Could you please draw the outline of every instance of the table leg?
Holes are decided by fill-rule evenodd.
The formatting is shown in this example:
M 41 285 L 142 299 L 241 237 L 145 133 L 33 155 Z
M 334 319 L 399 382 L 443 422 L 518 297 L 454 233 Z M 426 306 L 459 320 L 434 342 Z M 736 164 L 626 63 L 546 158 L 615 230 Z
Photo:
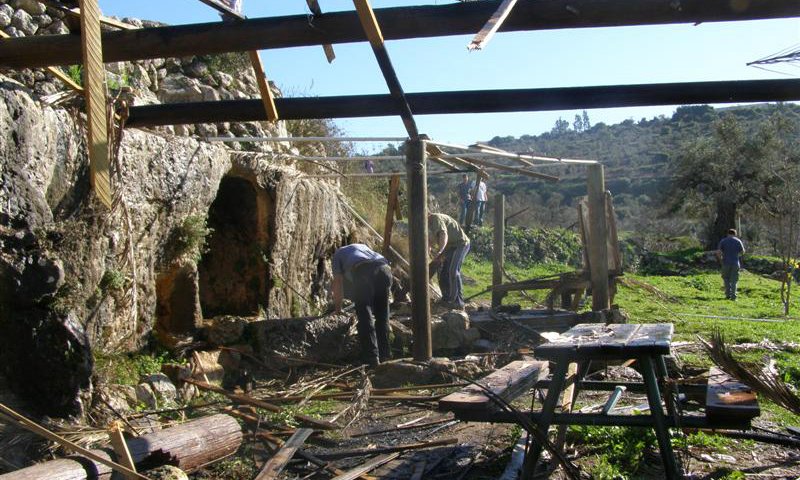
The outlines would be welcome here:
M 538 431 L 546 440 L 549 428 L 552 421 L 559 398 L 565 382 L 566 376 L 570 362 L 566 358 L 558 361 L 548 389 L 548 392 L 542 407 L 540 420 L 538 423 Z M 535 473 L 535 469 L 542 452 L 544 445 L 534 439 L 525 459 L 523 471 L 522 480 L 528 480 L 533 479 Z
M 677 393 L 673 385 L 669 384 L 669 374 L 664 356 L 658 356 L 656 360 L 656 366 L 658 370 L 658 377 L 664 387 L 664 397 L 668 414 L 677 420 L 678 418 L 678 414 L 676 406 L 676 402 L 679 401 L 677 397 Z
M 672 449 L 663 409 L 661 405 L 661 400 L 656 373 L 656 367 L 651 357 L 643 357 L 639 359 L 642 367 L 644 380 L 647 391 L 648 402 L 650 407 L 660 451 L 664 465 L 666 478 L 671 479 L 678 479 L 682 477 L 678 468 L 677 462 Z

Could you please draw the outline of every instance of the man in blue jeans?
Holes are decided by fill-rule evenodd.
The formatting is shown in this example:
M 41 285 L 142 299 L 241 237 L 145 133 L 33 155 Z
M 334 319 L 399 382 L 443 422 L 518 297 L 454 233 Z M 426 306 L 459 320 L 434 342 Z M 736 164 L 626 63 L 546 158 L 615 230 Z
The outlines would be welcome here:
M 737 285 L 739 276 L 740 264 L 740 257 L 745 251 L 743 243 L 740 239 L 736 237 L 737 233 L 735 229 L 729 229 L 726 237 L 720 241 L 717 252 L 717 257 L 722 261 L 722 269 L 721 273 L 724 282 L 726 298 L 735 301 L 737 296 Z
M 388 331 L 389 303 L 389 294 L 392 282 L 391 270 L 386 259 L 363 244 L 355 243 L 339 248 L 334 254 L 332 264 L 334 276 L 333 281 L 333 296 L 335 311 L 341 313 L 343 298 L 353 300 L 357 319 L 357 328 L 361 350 L 361 360 L 372 368 L 391 358 Z
M 463 296 L 463 289 L 461 273 L 461 266 L 470 248 L 470 239 L 455 220 L 447 215 L 435 213 L 428 213 L 428 225 L 429 245 L 433 259 L 431 263 L 432 267 L 438 274 L 439 285 L 441 289 L 443 305 L 448 308 L 463 309 L 465 304 Z
M 472 195 L 472 185 L 468 178 L 467 174 L 462 174 L 462 182 L 457 187 L 457 192 L 459 204 L 459 224 L 464 226 L 468 210 L 470 207 Z

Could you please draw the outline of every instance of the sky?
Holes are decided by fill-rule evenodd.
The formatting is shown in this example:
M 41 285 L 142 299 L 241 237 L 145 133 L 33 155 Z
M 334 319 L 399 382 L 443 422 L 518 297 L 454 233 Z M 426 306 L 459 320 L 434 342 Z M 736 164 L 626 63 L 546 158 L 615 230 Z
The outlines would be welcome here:
M 392 41 L 387 42 L 387 48 L 403 88 L 407 93 L 434 91 L 531 88 L 733 80 L 799 78 L 800 68 L 787 64 L 772 67 L 775 71 L 766 71 L 745 64 L 800 43 L 800 18 L 789 19 L 673 25 L 553 30 L 533 32 L 498 33 L 482 51 L 468 52 L 471 35 Z M 326 96 L 389 93 L 368 42 L 334 45 L 337 59 L 328 65 L 321 47 L 303 47 L 260 51 L 267 77 L 278 85 L 286 96 Z M 536 135 L 550 130 L 560 117 L 572 123 L 579 111 L 569 111 L 415 116 L 420 131 L 439 141 L 466 144 L 502 136 Z M 217 13 L 197 0 L 99 0 L 103 15 L 141 18 L 176 24 L 219 21 Z M 399 116 L 358 119 L 342 119 L 335 122 L 351 136 L 405 136 L 405 131 Z M 635 120 L 673 114 L 675 107 L 628 107 L 587 110 L 591 122 L 617 123 L 630 118 Z M 309 14 L 305 0 L 243 0 L 243 14 L 252 17 Z M 446 0 L 372 0 L 372 8 L 454 3 Z M 318 0 L 323 11 L 353 10 L 352 0 Z

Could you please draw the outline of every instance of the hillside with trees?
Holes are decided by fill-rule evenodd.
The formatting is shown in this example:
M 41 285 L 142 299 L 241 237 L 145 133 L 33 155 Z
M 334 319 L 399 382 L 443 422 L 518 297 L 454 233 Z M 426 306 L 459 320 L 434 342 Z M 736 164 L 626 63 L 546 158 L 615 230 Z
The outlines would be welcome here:
M 786 191 L 788 168 L 797 169 L 798 151 L 796 147 L 797 127 L 800 122 L 800 106 L 792 104 L 770 104 L 716 109 L 707 105 L 678 107 L 671 117 L 662 116 L 636 121 L 629 119 L 618 124 L 592 123 L 589 114 L 577 115 L 572 123 L 560 118 L 549 133 L 518 137 L 496 137 L 487 142 L 491 146 L 514 152 L 527 152 L 554 157 L 596 159 L 605 164 L 607 188 L 612 192 L 621 229 L 657 237 L 690 236 L 700 240 L 713 237 L 721 227 L 713 225 L 719 211 L 709 208 L 716 198 L 714 192 L 738 192 L 738 197 L 727 203 L 728 215 L 716 223 L 729 225 L 732 220 L 743 229 L 747 238 L 774 252 L 775 240 L 762 234 L 765 202 L 777 201 L 778 194 Z M 547 183 L 523 177 L 493 172 L 489 184 L 491 193 L 505 193 L 508 215 L 527 209 L 512 219 L 511 224 L 528 226 L 569 227 L 576 222 L 575 203 L 586 193 L 584 166 L 543 166 L 540 171 L 560 176 L 559 183 Z M 453 189 L 458 180 L 449 176 L 432 177 L 430 189 L 444 208 L 454 207 L 456 199 Z M 732 202 L 739 205 L 733 216 L 729 213 Z

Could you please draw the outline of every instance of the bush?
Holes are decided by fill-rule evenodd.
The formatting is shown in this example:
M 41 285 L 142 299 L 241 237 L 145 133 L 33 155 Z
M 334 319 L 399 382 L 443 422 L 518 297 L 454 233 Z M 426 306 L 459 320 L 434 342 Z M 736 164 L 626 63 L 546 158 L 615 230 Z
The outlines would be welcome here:
M 183 222 L 175 231 L 173 235 L 174 249 L 178 255 L 190 255 L 195 261 L 199 261 L 201 256 L 205 251 L 206 237 L 212 233 L 213 229 L 209 228 L 206 223 L 206 217 L 199 215 L 190 215 L 185 218 Z
M 522 266 L 527 266 L 539 263 L 561 263 L 577 266 L 582 265 L 582 247 L 578 235 L 571 231 L 564 229 L 525 228 L 512 226 L 506 228 L 505 237 L 505 257 L 507 262 Z M 480 227 L 472 230 L 470 234 L 471 242 L 471 254 L 486 260 L 492 260 L 493 229 L 489 227 Z

